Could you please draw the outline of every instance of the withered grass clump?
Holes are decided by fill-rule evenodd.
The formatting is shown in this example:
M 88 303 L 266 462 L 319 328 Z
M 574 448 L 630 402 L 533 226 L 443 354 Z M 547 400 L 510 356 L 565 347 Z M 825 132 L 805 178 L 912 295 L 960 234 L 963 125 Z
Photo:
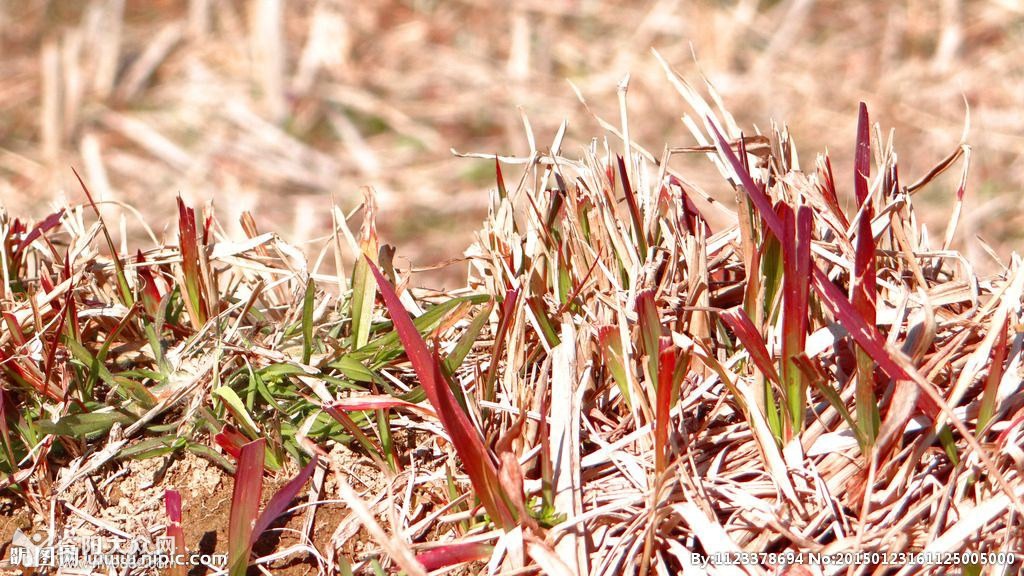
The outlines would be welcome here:
M 994 276 L 982 278 L 952 246 L 965 192 L 962 178 L 954 214 L 941 237 L 932 237 L 915 216 L 914 197 L 946 169 L 967 170 L 970 149 L 963 144 L 926 175 L 900 175 L 892 143 L 860 108 L 854 167 L 833 167 L 826 154 L 802 167 L 787 129 L 744 134 L 715 96 L 709 101 L 665 64 L 668 77 L 692 111 L 682 118 L 697 144 L 652 154 L 629 139 L 625 82 L 620 88 L 622 124 L 575 156 L 560 150 L 565 127 L 546 148 L 529 133 L 530 155 L 500 159 L 488 217 L 469 252 L 468 288 L 443 294 L 410 288 L 411 273 L 393 266 L 393 250 L 377 240 L 373 193 L 367 192 L 360 230 L 334 208 L 334 235 L 312 259 L 244 216 L 245 239 L 228 239 L 214 217 L 179 203 L 178 236 L 151 250 L 128 250 L 90 200 L 30 225 L 3 218 L 2 451 L 5 490 L 44 518 L 74 483 L 111 477 L 126 459 L 175 459 L 190 451 L 236 476 L 229 542 L 231 574 L 296 556 L 311 559 L 321 574 L 398 568 L 412 575 L 470 562 L 470 570 L 512 573 L 590 574 L 707 572 L 789 573 L 834 573 L 849 567 L 821 560 L 825 555 L 856 552 L 864 573 L 934 571 L 938 562 L 963 573 L 1009 573 L 1020 561 L 997 554 L 1024 549 L 1020 374 L 1024 340 L 1020 330 L 1024 275 L 1017 255 Z M 258 558 L 251 551 L 290 504 L 304 519 L 297 545 Z M 680 154 L 703 154 L 722 175 L 722 190 L 704 192 L 672 165 Z M 325 457 L 339 446 L 376 466 L 384 482 L 367 482 Z M 188 498 L 168 486 L 168 533 L 185 549 L 181 510 Z M 302 470 L 261 508 L 263 474 L 291 476 Z M 342 500 L 350 512 L 335 526 L 316 521 L 318 508 Z M 334 534 L 327 545 L 313 545 L 317 530 Z M 373 540 L 358 549 L 347 544 L 360 536 Z

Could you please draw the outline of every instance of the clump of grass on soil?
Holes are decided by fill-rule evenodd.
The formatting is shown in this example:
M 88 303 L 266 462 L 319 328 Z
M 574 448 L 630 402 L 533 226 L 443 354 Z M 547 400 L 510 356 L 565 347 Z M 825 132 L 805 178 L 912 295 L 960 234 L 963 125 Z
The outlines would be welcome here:
M 1022 550 L 1021 383 L 1023 271 L 1016 255 L 994 276 L 982 277 L 951 247 L 966 190 L 961 186 L 948 228 L 937 238 L 918 222 L 913 198 L 944 170 L 967 170 L 970 149 L 962 144 L 926 175 L 901 175 L 892 143 L 860 108 L 853 166 L 834 167 L 826 154 L 802 165 L 786 127 L 744 134 L 716 97 L 708 99 L 662 62 L 669 80 L 691 110 L 682 119 L 698 144 L 651 153 L 629 138 L 626 82 L 620 86 L 621 122 L 575 156 L 560 149 L 565 127 L 547 147 L 529 133 L 529 156 L 496 158 L 497 185 L 469 260 L 467 288 L 446 293 L 414 289 L 410 272 L 393 267 L 394 249 L 378 241 L 373 191 L 367 192 L 359 231 L 335 208 L 333 236 L 312 259 L 244 215 L 245 238 L 228 239 L 211 212 L 179 204 L 177 232 L 162 245 L 144 251 L 117 244 L 116 226 L 102 220 L 92 197 L 33 224 L 5 215 L 2 221 L 0 466 L 5 494 L 60 531 L 84 510 L 103 510 L 102 494 L 128 460 L 204 458 L 234 479 L 229 531 L 216 550 L 230 551 L 230 574 L 243 574 L 252 562 L 276 574 L 291 569 L 336 573 L 398 569 L 414 575 L 455 566 L 508 573 L 604 574 L 736 569 L 714 560 L 736 553 L 992 553 Z M 677 154 L 704 154 L 735 200 L 718 202 L 672 166 Z M 168 484 L 166 503 L 154 516 L 179 547 L 189 548 L 189 492 Z M 763 555 L 741 572 L 834 573 L 843 566 L 777 566 Z M 965 554 L 949 569 L 980 574 L 984 558 Z M 290 534 L 297 543 L 266 552 L 265 538 Z M 102 498 L 69 501 L 83 483 Z M 261 504 L 264 475 L 281 482 Z M 344 515 L 327 515 L 327 506 L 342 503 Z M 936 569 L 909 563 L 899 573 Z

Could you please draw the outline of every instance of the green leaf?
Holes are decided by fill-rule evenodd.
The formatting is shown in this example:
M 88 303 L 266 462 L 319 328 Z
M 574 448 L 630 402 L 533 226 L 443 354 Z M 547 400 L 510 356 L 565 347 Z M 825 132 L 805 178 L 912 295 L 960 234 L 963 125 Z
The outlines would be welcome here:
M 493 302 L 489 302 L 477 315 L 460 338 L 452 351 L 445 360 L 445 370 L 450 374 L 454 373 L 461 365 L 472 349 L 473 345 L 476 343 L 483 328 L 486 324 L 493 309 Z
M 366 345 L 369 340 L 373 308 L 376 292 L 376 286 L 370 273 L 367 262 L 362 258 L 358 258 L 355 264 L 352 279 L 352 296 L 350 300 L 351 308 L 350 312 L 352 325 L 352 349 L 359 349 Z
M 186 439 L 180 438 L 174 434 L 158 437 L 145 439 L 121 450 L 117 457 L 124 459 L 144 460 L 169 454 L 179 449 L 186 447 L 188 443 Z
M 39 430 L 44 434 L 51 434 L 81 439 L 93 435 L 106 432 L 116 423 L 124 425 L 129 425 L 135 421 L 134 417 L 121 412 L 111 410 L 109 411 L 95 411 L 86 413 L 65 415 L 56 422 L 43 419 L 37 422 Z
M 90 370 L 90 374 L 94 374 L 116 391 L 125 399 L 135 399 L 146 410 L 156 405 L 156 399 L 150 391 L 139 382 L 121 375 L 114 375 L 78 341 L 68 338 L 65 343 L 75 359 Z
M 372 371 L 368 369 L 358 360 L 350 355 L 346 355 L 329 364 L 329 367 L 339 370 L 343 375 L 352 380 L 358 382 L 372 383 L 376 380 Z
M 658 311 L 656 305 L 653 292 L 648 289 L 639 293 L 636 298 L 636 305 L 644 353 L 647 355 L 648 377 L 650 378 L 652 391 L 656 388 L 659 378 L 659 361 L 660 339 L 662 335 L 662 328 Z
M 313 317 L 316 287 L 314 278 L 310 277 L 308 281 L 303 302 L 302 329 L 303 333 L 303 358 L 302 363 L 308 365 L 310 361 L 314 348 L 313 331 Z
M 349 355 L 359 360 L 374 359 L 374 366 L 380 366 L 392 360 L 402 354 L 403 348 L 398 335 L 392 323 L 381 323 L 381 329 L 388 330 L 386 334 L 370 342 Z M 434 306 L 412 321 L 417 331 L 422 335 L 436 329 L 450 312 L 467 303 L 474 304 L 481 304 L 489 301 L 490 297 L 486 295 L 475 295 L 455 298 Z
M 222 386 L 212 391 L 213 395 L 221 399 L 227 409 L 231 412 L 235 419 L 239 424 L 251 438 L 259 437 L 261 434 L 256 424 L 246 409 L 241 399 L 234 390 L 226 386 Z
M 548 316 L 546 310 L 542 297 L 538 296 L 533 296 L 526 299 L 526 304 L 531 311 L 539 326 L 541 334 L 550 349 L 556 347 L 561 343 L 558 332 L 554 324 Z

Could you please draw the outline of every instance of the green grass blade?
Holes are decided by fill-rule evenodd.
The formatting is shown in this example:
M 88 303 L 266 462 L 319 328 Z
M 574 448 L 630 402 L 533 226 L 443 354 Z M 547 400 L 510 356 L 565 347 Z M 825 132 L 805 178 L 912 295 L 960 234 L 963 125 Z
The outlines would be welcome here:
M 302 327 L 303 337 L 303 356 L 302 363 L 308 365 L 312 356 L 315 345 L 313 338 L 313 317 L 315 302 L 316 285 L 314 280 L 311 276 L 308 281 L 303 301 Z

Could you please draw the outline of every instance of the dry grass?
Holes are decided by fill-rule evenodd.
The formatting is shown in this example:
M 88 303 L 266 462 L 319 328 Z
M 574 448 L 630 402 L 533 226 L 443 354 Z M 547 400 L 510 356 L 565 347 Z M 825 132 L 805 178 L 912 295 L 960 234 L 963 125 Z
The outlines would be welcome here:
M 664 141 L 686 142 L 671 96 L 647 52 L 654 45 L 672 62 L 692 70 L 691 50 L 743 124 L 767 127 L 770 116 L 785 120 L 807 150 L 833 149 L 837 162 L 849 161 L 847 141 L 858 100 L 872 103 L 874 115 L 915 145 L 902 147 L 904 168 L 921 172 L 956 143 L 965 116 L 964 99 L 971 105 L 971 141 L 978 153 L 969 188 L 977 209 L 964 218 L 966 240 L 979 233 L 999 248 L 1019 240 L 1021 206 L 1012 191 L 1021 189 L 1024 126 L 1017 111 L 1024 86 L 1021 9 L 1015 2 L 948 0 L 937 3 L 907 0 L 891 4 L 802 0 L 779 2 L 524 2 L 511 9 L 501 2 L 397 2 L 192 0 L 188 2 L 104 0 L 77 3 L 33 1 L 4 4 L 0 21 L 3 45 L 0 115 L 0 194 L 12 212 L 42 216 L 55 198 L 82 199 L 66 167 L 76 165 L 101 199 L 135 204 L 158 231 L 167 224 L 178 192 L 194 205 L 213 200 L 233 233 L 241 210 L 257 209 L 270 229 L 281 231 L 298 243 L 327 233 L 331 222 L 321 216 L 332 195 L 348 208 L 360 202 L 359 186 L 373 185 L 388 218 L 381 224 L 390 241 L 404 242 L 413 260 L 423 265 L 459 256 L 483 216 L 490 165 L 452 159 L 447 149 L 526 153 L 515 107 L 522 106 L 540 138 L 550 139 L 564 117 L 571 121 L 566 150 L 572 150 L 596 129 L 565 81 L 570 80 L 609 118 L 618 113 L 613 88 L 627 72 L 633 75 L 630 104 L 634 114 L 660 120 L 635 123 L 633 137 L 656 148 Z M 931 191 L 923 216 L 934 228 L 950 210 L 953 182 Z M 457 287 L 463 279 L 442 271 L 420 281 Z M 128 214 L 126 225 L 132 237 L 141 240 L 143 224 Z M 974 261 L 986 260 L 974 244 L 964 244 Z
M 561 574 L 673 573 L 699 568 L 694 553 L 712 557 L 711 572 L 728 571 L 730 553 L 800 553 L 811 572 L 844 570 L 806 555 L 856 552 L 930 555 L 924 566 L 897 560 L 902 573 L 936 569 L 943 553 L 1019 551 L 1024 494 L 1019 457 L 1023 271 L 1017 255 L 996 275 L 980 276 L 951 245 L 962 209 L 958 205 L 942 239 L 928 235 L 917 217 L 914 201 L 946 171 L 967 169 L 964 146 L 908 185 L 890 142 L 861 113 L 857 175 L 850 187 L 824 154 L 803 172 L 786 131 L 744 138 L 729 114 L 665 65 L 665 74 L 689 108 L 684 118 L 701 147 L 670 148 L 658 157 L 619 135 L 629 132 L 625 105 L 620 127 L 599 120 L 611 133 L 576 157 L 563 154 L 561 134 L 547 147 L 530 135 L 530 154 L 509 158 L 490 199 L 488 216 L 471 249 L 469 287 L 439 295 L 409 289 L 409 272 L 393 268 L 387 250 L 378 251 L 371 193 L 358 236 L 339 210 L 315 261 L 247 219 L 248 239 L 230 240 L 212 215 L 180 206 L 178 242 L 131 257 L 107 238 L 113 261 L 96 248 L 108 231 L 81 204 L 29 228 L 5 219 L 5 333 L 1 341 L 6 382 L 4 436 L 9 490 L 55 534 L 127 533 L 118 523 L 142 522 L 150 537 L 160 532 L 160 513 L 107 517 L 104 502 L 124 461 L 157 457 L 167 466 L 199 455 L 231 474 L 240 448 L 272 475 L 321 455 L 299 528 L 296 541 L 255 561 L 275 571 L 304 558 L 322 574 L 396 563 L 408 572 L 488 557 L 493 569 Z M 674 154 L 705 156 L 737 194 L 721 203 L 671 166 Z M 376 470 L 368 476 L 328 456 L 340 449 Z M 340 519 L 316 521 L 317 509 L 340 501 L 351 511 Z M 781 568 L 765 556 L 741 568 L 754 575 Z M 306 479 L 266 506 L 279 512 Z M 852 187 L 863 200 L 858 211 L 841 208 Z M 859 573 L 885 573 L 876 560 L 853 566 Z M 318 271 L 334 250 L 338 272 Z M 261 481 L 239 467 L 235 483 Z M 372 271 L 386 306 L 374 304 Z M 957 560 L 952 568 L 973 572 L 981 567 Z
M 816 3 L 633 9 L 599 12 L 538 4 L 507 13 L 506 53 L 471 43 L 489 8 L 462 4 L 382 10 L 319 3 L 300 18 L 282 17 L 283 2 L 257 2 L 247 15 L 227 3 L 196 1 L 131 59 L 122 59 L 149 13 L 140 6 L 99 2 L 69 14 L 29 7 L 25 16 L 76 23 L 40 47 L 43 81 L 39 146 L 2 156 L 22 173 L 19 189 L 49 190 L 39 153 L 53 167 L 80 158 L 85 177 L 70 197 L 146 201 L 145 215 L 74 200 L 50 217 L 30 222 L 13 195 L 0 222 L 2 283 L 0 450 L 5 497 L 32 525 L 64 538 L 97 534 L 158 536 L 180 521 L 186 548 L 202 546 L 195 525 L 214 522 L 217 551 L 235 550 L 233 576 L 251 561 L 266 574 L 449 570 L 511 574 L 701 573 L 694 556 L 718 558 L 708 573 L 909 573 L 942 571 L 935 563 L 779 566 L 765 557 L 734 567 L 720 558 L 733 553 L 910 553 L 1018 552 L 1024 548 L 1021 379 L 1024 270 L 1018 254 L 1002 258 L 984 244 L 955 249 L 987 217 L 972 214 L 972 173 L 1019 157 L 1012 145 L 993 151 L 920 133 L 908 163 L 868 111 L 827 117 L 801 108 L 793 125 L 751 130 L 722 103 L 757 111 L 764 86 L 723 78 L 721 91 L 668 65 L 688 62 L 680 46 L 634 61 L 623 46 L 661 44 L 678 32 L 671 14 L 730 15 L 708 43 L 726 71 L 756 45 L 762 73 L 785 86 L 800 60 L 783 44 L 819 19 L 850 33 L 879 34 L 852 10 L 849 21 Z M 450 162 L 499 166 L 497 185 L 477 200 L 485 215 L 467 252 L 466 285 L 442 291 L 423 289 L 404 257 L 420 262 L 430 242 L 394 254 L 377 219 L 428 218 L 426 205 L 459 203 L 426 193 L 459 177 Z M 885 76 L 954 74 L 974 48 L 962 39 L 1013 7 L 948 2 L 943 10 L 970 14 L 957 45 L 955 19 L 937 20 L 942 40 L 928 50 L 930 67 L 884 68 Z M 636 70 L 635 78 L 579 74 L 586 130 L 565 128 L 540 75 L 596 70 L 603 58 Z M 275 234 L 281 221 L 258 221 L 245 212 L 245 190 L 304 192 L 261 208 L 288 205 L 303 226 L 296 242 Z M 509 155 L 425 162 L 474 112 L 487 127 L 472 138 Z M 630 17 L 629 38 L 599 54 L 557 34 L 566 22 L 617 32 Z M 912 39 L 928 22 L 908 3 L 903 20 L 887 12 L 889 49 L 914 54 Z M 245 542 L 246 509 L 280 511 L 290 501 L 296 508 L 255 542 Z M 814 122 L 837 155 L 799 156 L 793 134 Z M 432 59 L 456 78 L 482 82 L 478 96 L 436 77 L 397 73 Z M 191 183 L 190 196 L 223 194 L 215 212 L 157 193 L 179 179 Z M 539 114 L 497 114 L 506 98 L 523 97 L 536 80 Z M 1019 554 L 1009 567 L 951 563 L 950 572 L 1010 574 L 1021 567 Z M 177 225 L 141 241 L 133 228 L 177 212 Z M 168 518 L 160 501 L 162 487 L 179 489 L 183 509 Z M 349 176 L 378 185 L 356 201 L 338 181 Z M 279 496 L 263 503 L 239 486 L 261 486 L 266 476 Z M 293 35 L 324 41 L 283 59 Z M 369 29 L 389 36 L 379 46 L 352 31 Z M 854 99 L 839 80 L 816 89 Z M 506 62 L 509 86 L 494 80 L 494 61 Z M 681 115 L 684 137 L 657 120 Z M 948 212 L 937 215 L 932 197 L 951 197 Z M 234 478 L 235 505 L 217 503 Z M 989 272 L 969 250 L 991 251 Z M 423 41 L 459 47 L 427 54 Z M 989 93 L 1020 80 L 1006 73 Z M 450 32 L 413 24 L 419 15 Z M 251 50 L 265 66 L 244 66 Z M 298 482 L 281 482 L 306 463 Z M 196 469 L 210 485 L 189 484 Z M 403 193 L 423 203 L 402 207 Z

